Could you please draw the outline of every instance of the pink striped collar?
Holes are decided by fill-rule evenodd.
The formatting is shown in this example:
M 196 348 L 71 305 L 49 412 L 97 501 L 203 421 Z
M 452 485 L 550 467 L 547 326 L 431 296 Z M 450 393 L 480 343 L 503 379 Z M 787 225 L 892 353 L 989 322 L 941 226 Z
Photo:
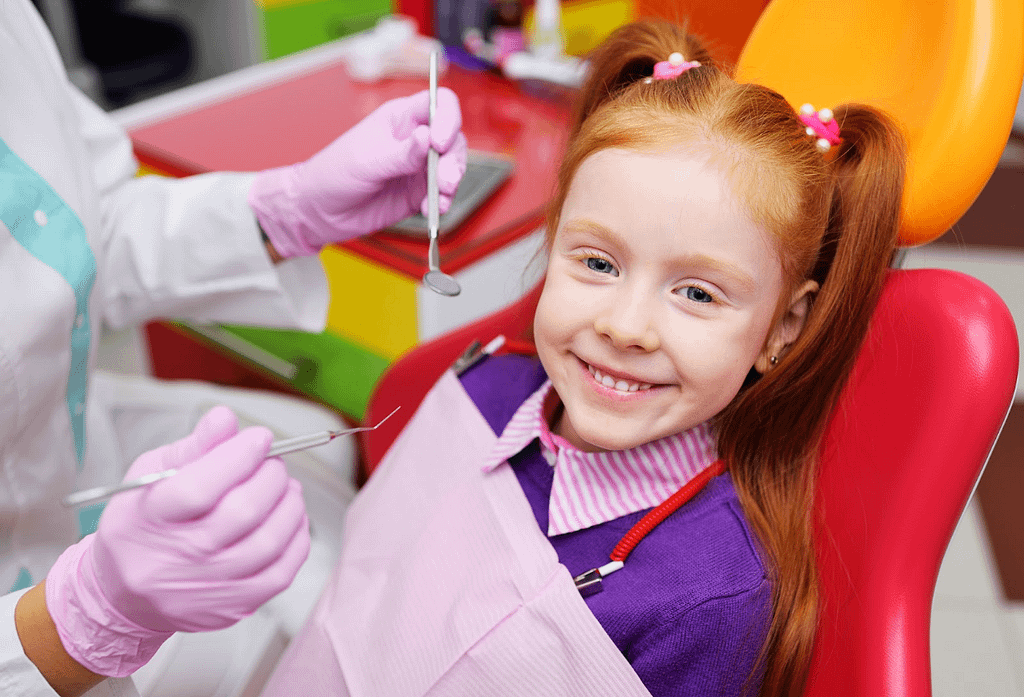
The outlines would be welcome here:
M 689 430 L 627 450 L 591 453 L 578 450 L 558 435 L 551 433 L 545 415 L 548 396 L 557 401 L 550 379 L 522 404 L 505 427 L 483 469 L 489 472 L 520 451 L 536 438 L 540 438 L 542 451 L 555 470 L 549 506 L 549 536 L 580 530 L 658 505 L 717 459 L 715 440 L 706 422 Z

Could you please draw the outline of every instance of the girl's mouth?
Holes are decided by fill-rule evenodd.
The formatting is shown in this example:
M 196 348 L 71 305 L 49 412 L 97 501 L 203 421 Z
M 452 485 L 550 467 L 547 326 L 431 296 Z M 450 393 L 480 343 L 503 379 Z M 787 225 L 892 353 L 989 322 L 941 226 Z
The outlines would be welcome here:
M 607 399 L 631 401 L 645 398 L 659 392 L 668 385 L 663 385 L 644 382 L 621 374 L 613 374 L 606 368 L 600 368 L 576 357 L 584 380 L 599 394 Z
M 613 377 L 605 373 L 589 364 L 585 364 L 596 382 L 604 386 L 617 391 L 626 393 L 630 392 L 645 391 L 653 386 L 648 383 L 631 381 L 626 379 Z

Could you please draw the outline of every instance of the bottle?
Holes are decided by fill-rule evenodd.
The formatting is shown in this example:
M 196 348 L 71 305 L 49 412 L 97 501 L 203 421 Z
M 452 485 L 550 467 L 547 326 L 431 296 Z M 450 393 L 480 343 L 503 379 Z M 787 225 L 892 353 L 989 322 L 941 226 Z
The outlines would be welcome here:
M 537 0 L 534 7 L 534 29 L 530 43 L 530 51 L 536 56 L 546 58 L 557 58 L 563 56 L 565 47 L 561 19 L 561 12 L 559 0 Z

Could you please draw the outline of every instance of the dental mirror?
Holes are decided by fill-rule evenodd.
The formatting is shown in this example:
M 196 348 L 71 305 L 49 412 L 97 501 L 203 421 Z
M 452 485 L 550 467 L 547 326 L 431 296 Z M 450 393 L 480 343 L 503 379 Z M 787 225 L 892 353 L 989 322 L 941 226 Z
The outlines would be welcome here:
M 439 229 L 439 187 L 437 179 L 437 172 L 439 157 L 438 152 L 431 146 L 428 153 L 428 230 L 429 234 L 428 271 L 423 278 L 424 283 L 433 291 L 446 296 L 458 296 L 461 290 L 460 286 L 454 278 L 440 270 L 438 245 Z M 437 87 L 437 70 L 438 56 L 436 50 L 430 53 L 429 72 L 429 122 L 432 129 L 436 109 Z

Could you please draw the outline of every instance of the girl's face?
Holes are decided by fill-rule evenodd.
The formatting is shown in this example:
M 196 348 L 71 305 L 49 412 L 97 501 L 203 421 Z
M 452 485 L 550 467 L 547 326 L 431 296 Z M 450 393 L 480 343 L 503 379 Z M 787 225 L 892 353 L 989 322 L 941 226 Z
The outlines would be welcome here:
M 544 290 L 535 317 L 535 337 L 538 354 L 565 408 L 554 430 L 581 450 L 628 449 L 690 428 L 718 414 L 735 397 L 752 366 L 765 370 L 773 350 L 778 352 L 799 333 L 807 300 L 798 300 L 775 329 L 772 322 L 784 284 L 781 264 L 767 234 L 749 219 L 723 176 L 704 159 L 681 153 L 655 155 L 611 148 L 591 155 L 579 167 L 563 205 L 559 227 L 552 243 Z

